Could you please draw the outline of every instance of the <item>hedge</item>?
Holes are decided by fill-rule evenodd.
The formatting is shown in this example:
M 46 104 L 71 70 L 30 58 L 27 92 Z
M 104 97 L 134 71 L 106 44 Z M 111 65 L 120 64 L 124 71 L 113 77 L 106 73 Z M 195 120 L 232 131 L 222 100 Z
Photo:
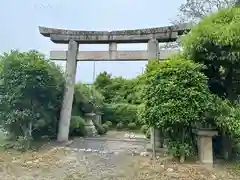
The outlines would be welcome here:
M 104 104 L 103 108 L 102 109 L 103 115 L 102 120 L 103 118 L 103 122 L 110 121 L 115 125 L 119 123 L 120 122 L 126 125 L 130 123 L 134 123 L 138 124 L 137 111 L 137 105 L 125 104 Z

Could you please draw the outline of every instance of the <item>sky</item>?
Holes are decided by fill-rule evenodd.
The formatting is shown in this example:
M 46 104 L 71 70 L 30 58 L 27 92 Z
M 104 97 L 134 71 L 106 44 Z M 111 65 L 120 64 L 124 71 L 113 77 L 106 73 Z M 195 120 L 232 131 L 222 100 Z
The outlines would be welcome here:
M 1 0 L 0 13 L 1 22 L 0 35 L 1 40 L 0 45 L 0 53 L 7 52 L 13 49 L 17 49 L 21 51 L 26 51 L 35 49 L 43 53 L 48 57 L 50 50 L 67 50 L 67 45 L 55 44 L 48 39 L 39 34 L 38 26 L 43 26 L 55 28 L 60 28 L 82 30 L 108 30 L 106 31 L 117 30 L 132 29 L 158 27 L 170 25 L 177 17 L 179 7 L 185 0 L 170 0 L 166 1 L 162 0 L 64 0 Z M 77 69 L 77 75 L 76 80 L 85 83 L 91 83 L 97 74 L 101 72 L 106 71 L 114 76 L 121 76 L 127 78 L 131 78 L 141 74 L 147 62 L 95 62 L 95 75 L 94 77 L 93 62 L 78 62 Z M 118 50 L 146 50 L 147 44 L 118 44 Z M 108 45 L 103 45 L 80 45 L 78 50 L 89 51 L 93 50 L 98 51 L 108 50 Z M 65 62 L 56 62 L 64 68 Z

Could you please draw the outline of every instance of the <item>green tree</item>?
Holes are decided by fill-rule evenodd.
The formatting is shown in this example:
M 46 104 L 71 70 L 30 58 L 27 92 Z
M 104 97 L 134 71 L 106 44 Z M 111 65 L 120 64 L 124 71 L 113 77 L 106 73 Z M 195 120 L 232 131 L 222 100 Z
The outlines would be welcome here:
M 141 76 L 131 79 L 125 79 L 121 77 L 111 77 L 111 75 L 106 73 L 107 72 L 103 72 L 98 75 L 95 82 L 94 83 L 95 87 L 99 90 L 104 97 L 106 103 L 122 103 L 139 104 L 140 102 L 140 98 L 139 94 L 141 89 L 142 84 L 141 81 Z
M 133 122 L 133 123 L 140 124 L 138 120 L 137 113 L 137 106 L 135 105 L 130 104 L 126 103 L 117 103 L 119 104 L 113 103 L 115 104 L 105 104 L 102 110 L 103 114 L 103 121 L 110 121 L 115 125 L 119 123 L 126 125 Z
M 112 83 L 110 85 L 106 86 L 107 91 L 108 89 L 109 95 L 109 102 L 120 103 L 120 102 L 125 103 L 126 101 L 125 97 L 126 95 L 125 93 L 127 89 L 124 88 L 126 88 L 125 84 L 126 86 L 126 79 L 125 79 L 121 77 L 113 77 L 115 78 L 111 78 Z
M 231 7 L 236 1 L 237 0 L 188 0 L 181 4 L 181 5 L 179 9 L 179 20 L 182 22 L 194 22 L 194 23 L 198 22 L 204 18 L 205 17 L 223 8 Z
M 187 155 L 192 145 L 192 139 L 190 139 L 192 131 L 192 126 L 197 123 L 202 123 L 208 120 L 206 114 L 210 113 L 214 108 L 214 97 L 209 91 L 207 83 L 207 78 L 204 74 L 200 72 L 204 66 L 185 59 L 180 56 L 176 56 L 171 59 L 161 62 L 153 60 L 149 62 L 145 73 L 146 83 L 142 96 L 143 102 L 140 109 L 140 117 L 147 125 L 162 128 L 169 138 L 171 143 L 172 141 L 176 144 L 175 149 L 176 147 L 179 153 L 181 147 L 185 148 Z M 173 148 L 171 144 L 168 148 Z
M 136 123 L 138 126 L 139 124 L 137 116 L 137 105 L 141 103 L 141 99 L 140 95 L 143 88 L 143 84 L 144 82 L 142 76 L 139 76 L 135 78 L 131 79 L 125 79 L 121 77 L 113 77 L 105 72 L 99 74 L 94 83 L 94 85 L 103 95 L 105 99 L 105 101 L 104 99 L 105 104 L 102 109 L 103 114 L 104 113 L 103 117 L 103 121 L 110 121 L 116 125 L 118 123 L 128 124 L 129 123 Z
M 176 19 L 173 22 L 174 25 L 176 25 L 188 23 L 188 25 L 192 25 L 197 23 L 203 19 L 205 17 L 213 13 L 214 13 L 223 8 L 231 7 L 235 2 L 236 4 L 237 0 L 187 0 L 179 6 L 179 12 Z M 169 42 L 167 43 L 162 47 L 167 48 L 179 48 L 180 44 L 179 38 L 176 42 Z
M 97 90 L 96 90 L 95 86 L 89 86 L 79 83 L 75 85 L 74 101 L 73 106 L 73 115 L 82 115 L 85 113 L 96 112 L 100 111 L 100 110 L 103 105 L 104 98 L 101 93 Z
M 111 90 L 109 93 L 110 88 L 108 87 L 112 85 L 111 75 L 106 72 L 102 72 L 104 73 L 100 73 L 96 78 L 95 83 L 94 81 L 94 86 L 99 90 L 104 97 L 106 102 L 110 102 L 112 97 L 113 93 Z
M 223 100 L 219 98 L 217 98 L 216 101 L 216 108 L 217 106 L 215 113 L 215 123 L 220 131 L 220 132 L 224 132 L 228 135 L 233 138 L 240 138 L 240 105 L 231 103 L 229 100 Z
M 240 10 L 238 5 L 234 7 L 220 10 L 220 11 L 204 18 L 201 22 L 192 29 L 190 33 L 183 38 L 183 46 L 184 52 L 187 58 L 195 61 L 196 62 L 204 64 L 206 68 L 203 72 L 209 78 L 208 83 L 211 91 L 221 97 L 225 97 L 232 101 L 237 99 L 239 95 L 240 91 L 239 83 L 240 77 L 240 33 L 239 26 L 240 28 Z
M 64 81 L 63 75 L 59 68 L 53 63 L 45 59 L 43 55 L 36 51 L 22 52 L 12 51 L 9 53 L 5 53 L 0 58 L 2 69 L 0 73 L 0 77 L 3 82 L 1 86 L 2 91 L 1 92 L 0 105 L 1 109 L 0 118 L 3 122 L 3 127 L 10 133 L 14 135 L 18 139 L 23 139 L 28 149 L 31 138 L 37 138 L 42 135 L 56 135 L 58 119 L 62 100 Z

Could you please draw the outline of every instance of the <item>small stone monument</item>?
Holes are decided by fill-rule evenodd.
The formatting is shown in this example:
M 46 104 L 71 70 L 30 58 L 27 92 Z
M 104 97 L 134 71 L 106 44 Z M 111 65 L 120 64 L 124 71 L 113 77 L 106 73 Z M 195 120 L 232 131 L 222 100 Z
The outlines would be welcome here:
M 163 141 L 163 136 L 160 130 L 161 129 L 155 129 L 155 133 L 154 134 L 154 130 L 152 126 L 150 130 L 151 135 L 150 142 L 146 147 L 147 151 L 151 151 L 149 152 L 153 151 L 153 142 L 155 138 L 155 148 L 156 148 L 155 151 L 160 153 L 164 153 L 162 154 L 166 153 L 167 150 L 164 147 L 163 149 L 163 144 L 162 139 Z M 155 137 L 154 139 L 153 137 L 154 135 Z
M 87 136 L 90 137 L 96 136 L 97 135 L 97 131 L 94 125 L 93 120 L 94 122 L 96 118 L 96 114 L 94 113 L 86 113 L 85 116 L 86 124 L 85 122 L 85 127 L 87 132 Z
M 208 129 L 196 129 L 193 131 L 197 136 L 198 150 L 198 154 L 201 162 L 205 164 L 213 165 L 213 154 L 212 141 L 212 137 L 218 135 L 218 132 L 214 130 Z
M 96 124 L 97 122 L 100 126 L 102 123 L 102 114 L 104 114 L 100 112 L 96 112 Z

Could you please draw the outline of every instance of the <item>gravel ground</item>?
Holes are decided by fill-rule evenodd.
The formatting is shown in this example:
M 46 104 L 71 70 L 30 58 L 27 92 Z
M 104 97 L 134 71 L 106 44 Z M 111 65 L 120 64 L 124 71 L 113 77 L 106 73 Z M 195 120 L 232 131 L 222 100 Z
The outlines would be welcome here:
M 15 152 L 0 152 L 0 179 L 3 180 L 153 180 L 157 179 L 166 180 L 174 180 L 178 179 L 187 180 L 211 180 L 215 179 L 220 180 L 224 179 L 233 180 L 240 180 L 238 171 L 232 171 L 223 166 L 213 169 L 207 169 L 199 165 L 193 164 L 186 164 L 182 165 L 171 162 L 172 163 L 163 164 L 161 160 L 153 161 L 148 157 L 144 157 L 136 155 L 132 155 L 132 152 L 139 152 L 144 150 L 144 142 L 127 142 L 119 140 L 118 141 L 96 140 L 87 140 L 77 139 L 68 147 L 54 147 L 36 152 L 19 153 Z

